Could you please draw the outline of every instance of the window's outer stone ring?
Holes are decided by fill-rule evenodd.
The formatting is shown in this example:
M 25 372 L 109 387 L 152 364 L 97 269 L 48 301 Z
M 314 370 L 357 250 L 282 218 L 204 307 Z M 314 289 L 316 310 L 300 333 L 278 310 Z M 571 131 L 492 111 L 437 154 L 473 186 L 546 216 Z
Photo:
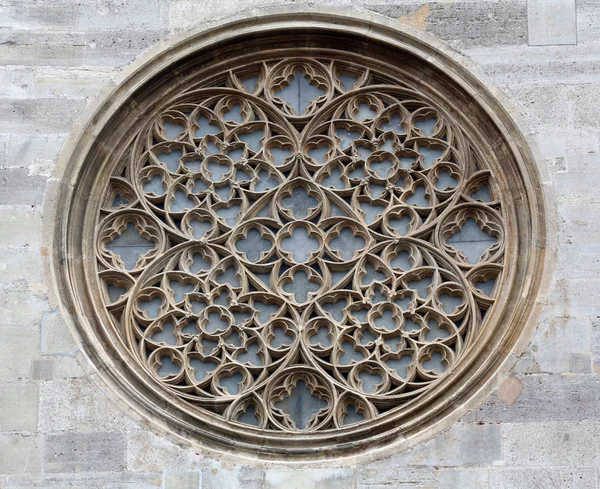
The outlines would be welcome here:
M 135 65 L 135 70 L 101 103 L 82 129 L 75 130 L 61 157 L 55 173 L 59 184 L 48 192 L 45 205 L 47 245 L 52 246 L 51 273 L 55 280 L 55 294 L 65 314 L 72 322 L 86 353 L 101 377 L 124 403 L 161 428 L 180 439 L 218 450 L 241 450 L 255 456 L 279 459 L 290 456 L 310 459 L 353 454 L 395 443 L 407 445 L 430 437 L 447 427 L 491 389 L 493 375 L 509 365 L 532 332 L 541 287 L 548 283 L 545 208 L 538 169 L 527 142 L 513 119 L 490 91 L 490 87 L 465 69 L 459 56 L 426 35 L 372 14 L 342 16 L 324 12 L 291 12 L 287 8 L 279 13 L 271 11 L 262 16 L 226 22 L 178 41 Z M 519 229 L 507 225 L 506 234 L 518 242 L 519 254 L 507 252 L 513 276 L 503 278 L 513 284 L 486 320 L 498 326 L 484 330 L 477 346 L 443 382 L 404 411 L 391 417 L 384 415 L 361 427 L 349 426 L 335 431 L 296 435 L 263 433 L 258 429 L 234 427 L 211 416 L 201 417 L 189 410 L 185 403 L 157 388 L 155 381 L 133 362 L 128 362 L 129 352 L 119 338 L 102 324 L 108 324 L 93 291 L 83 286 L 95 272 L 93 261 L 86 261 L 86 249 L 93 249 L 95 237 L 89 232 L 97 215 L 86 212 L 89 206 L 99 206 L 102 196 L 89 193 L 95 180 L 110 177 L 103 163 L 109 149 L 102 137 L 131 121 L 152 100 L 153 84 L 164 70 L 175 70 L 193 56 L 202 57 L 234 45 L 237 40 L 276 36 L 296 35 L 303 32 L 326 33 L 328 37 L 343 39 L 346 35 L 359 39 L 376 54 L 378 47 L 396 51 L 422 64 L 423 71 L 434 78 L 441 77 L 452 83 L 457 95 L 468 98 L 477 114 L 495 127 L 494 139 L 510 158 L 502 175 L 516 197 L 513 203 Z

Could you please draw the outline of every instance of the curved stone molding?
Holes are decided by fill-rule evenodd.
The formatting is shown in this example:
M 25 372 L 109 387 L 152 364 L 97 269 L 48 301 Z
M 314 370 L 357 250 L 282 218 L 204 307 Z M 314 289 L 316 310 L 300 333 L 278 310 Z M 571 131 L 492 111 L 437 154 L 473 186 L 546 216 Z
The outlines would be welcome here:
M 425 432 L 475 393 L 512 351 L 537 295 L 544 258 L 544 215 L 540 186 L 529 150 L 510 119 L 468 73 L 418 39 L 355 19 L 309 14 L 266 16 L 255 30 L 241 20 L 187 40 L 185 55 L 163 53 L 152 72 L 110 98 L 99 114 L 109 114 L 73 152 L 71 185 L 63 190 L 55 243 L 66 253 L 53 264 L 91 359 L 119 385 L 119 394 L 186 437 L 217 448 L 234 448 L 274 456 L 318 457 L 367 449 Z

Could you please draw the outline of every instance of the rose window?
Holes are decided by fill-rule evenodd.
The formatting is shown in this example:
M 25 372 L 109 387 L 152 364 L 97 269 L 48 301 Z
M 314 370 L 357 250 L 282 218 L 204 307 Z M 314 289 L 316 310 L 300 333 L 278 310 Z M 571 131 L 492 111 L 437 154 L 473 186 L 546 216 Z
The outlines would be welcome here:
M 513 194 L 525 186 L 516 177 L 514 157 L 481 110 L 458 101 L 470 99 L 448 82 L 427 85 L 414 70 L 364 57 L 311 47 L 298 50 L 281 48 L 236 58 L 235 50 L 221 58 L 166 72 L 102 137 L 103 144 L 94 157 L 101 162 L 89 174 L 89 196 L 78 196 L 89 217 L 80 227 L 83 272 L 76 295 L 89 288 L 89 302 L 99 313 L 97 348 L 115 355 L 114 370 L 131 376 L 122 389 L 169 421 L 222 445 L 264 446 L 271 453 L 297 445 L 301 450 L 387 437 L 417 424 L 458 397 L 466 368 L 481 374 L 510 324 L 506 310 L 517 306 L 523 267 L 528 231 Z

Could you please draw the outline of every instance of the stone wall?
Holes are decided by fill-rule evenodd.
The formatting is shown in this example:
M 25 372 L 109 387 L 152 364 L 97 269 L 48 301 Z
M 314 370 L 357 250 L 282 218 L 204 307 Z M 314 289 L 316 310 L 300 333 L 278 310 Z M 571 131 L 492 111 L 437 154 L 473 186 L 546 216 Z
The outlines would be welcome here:
M 415 0 L 243 1 L 249 15 L 275 4 L 307 10 L 324 7 L 378 13 L 441 39 L 478 65 L 515 105 L 540 152 L 540 172 L 546 189 L 553 272 L 534 336 L 522 355 L 499 379 L 493 393 L 444 433 L 405 452 L 389 449 L 376 457 L 303 465 L 244 462 L 238 458 L 178 445 L 168 436 L 147 428 L 147 423 L 108 392 L 74 340 L 53 296 L 46 264 L 51 253 L 42 229 L 52 229 L 43 211 L 52 205 L 55 165 L 66 138 L 84 115 L 144 53 L 195 27 L 211 25 L 219 16 L 239 14 L 240 4 L 234 0 L 2 0 L 0 6 L 0 266 L 0 488 L 227 489 L 340 489 L 428 488 L 433 489 L 589 489 L 599 487 L 600 444 L 600 199 L 597 195 L 600 184 L 600 3 L 595 0 L 442 0 L 430 3 Z

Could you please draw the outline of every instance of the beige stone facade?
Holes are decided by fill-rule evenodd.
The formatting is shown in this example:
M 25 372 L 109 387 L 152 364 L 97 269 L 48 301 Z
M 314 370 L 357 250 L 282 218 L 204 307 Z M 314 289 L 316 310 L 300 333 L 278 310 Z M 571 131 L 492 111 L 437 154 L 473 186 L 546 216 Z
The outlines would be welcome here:
M 188 0 L 112 1 L 8 1 L 0 6 L 0 105 L 0 245 L 3 249 L 0 330 L 0 487 L 8 488 L 280 488 L 477 488 L 597 488 L 600 464 L 598 383 L 600 346 L 598 330 L 598 214 L 595 181 L 600 173 L 597 100 L 600 53 L 600 6 L 592 1 L 552 0 L 401 2 L 382 1 L 270 2 L 200 2 Z M 523 166 L 531 171 L 532 192 L 540 199 L 539 228 L 533 231 L 530 246 L 545 253 L 531 279 L 540 284 L 534 295 L 525 297 L 528 306 L 499 361 L 463 399 L 427 427 L 391 444 L 344 457 L 338 455 L 309 461 L 269 460 L 205 446 L 183 430 L 178 432 L 125 393 L 113 375 L 121 367 L 110 364 L 82 334 L 79 311 L 70 310 L 59 271 L 64 259 L 55 234 L 65 221 L 64 190 L 69 188 L 77 158 L 108 114 L 96 112 L 110 99 L 124 100 L 134 87 L 136 73 L 152 69 L 152 63 L 168 63 L 174 45 L 186 50 L 185 40 L 206 32 L 217 33 L 236 20 L 251 26 L 274 14 L 316 22 L 322 16 L 344 15 L 380 28 L 430 48 L 429 62 L 447 70 L 454 63 L 483 105 L 492 103 L 500 125 L 515 124 L 506 134 L 510 144 L 527 152 Z

